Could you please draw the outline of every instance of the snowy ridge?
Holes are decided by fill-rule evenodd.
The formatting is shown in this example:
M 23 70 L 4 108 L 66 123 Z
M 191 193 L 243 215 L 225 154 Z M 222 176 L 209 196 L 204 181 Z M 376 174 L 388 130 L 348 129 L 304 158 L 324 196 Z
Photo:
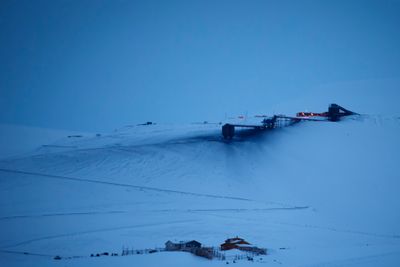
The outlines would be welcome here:
M 239 235 L 250 241 L 268 248 L 270 255 L 264 257 L 262 262 L 272 265 L 278 263 L 288 266 L 375 266 L 381 262 L 388 266 L 395 266 L 399 259 L 400 234 L 398 208 L 398 170 L 400 121 L 398 117 L 364 115 L 347 119 L 337 123 L 306 122 L 232 142 L 222 141 L 219 124 L 159 125 L 126 127 L 109 134 L 95 135 L 61 139 L 24 156 L 0 161 L 0 175 L 2 212 L 0 218 L 1 229 L 20 229 L 16 232 L 2 231 L 0 246 L 6 266 L 19 266 L 19 255 L 5 252 L 26 252 L 50 256 L 37 258 L 36 262 L 43 266 L 54 266 L 53 256 L 82 256 L 67 262 L 72 266 L 131 265 L 157 266 L 160 260 L 172 266 L 181 261 L 192 266 L 221 265 L 221 262 L 205 262 L 188 255 L 161 252 L 153 255 L 145 255 L 92 259 L 90 253 L 105 251 L 120 253 L 120 247 L 149 248 L 162 247 L 167 240 L 197 240 L 208 246 L 219 244 L 228 237 Z M 22 261 L 26 264 L 31 256 L 23 256 Z M 251 262 L 241 261 L 238 265 L 251 265 Z

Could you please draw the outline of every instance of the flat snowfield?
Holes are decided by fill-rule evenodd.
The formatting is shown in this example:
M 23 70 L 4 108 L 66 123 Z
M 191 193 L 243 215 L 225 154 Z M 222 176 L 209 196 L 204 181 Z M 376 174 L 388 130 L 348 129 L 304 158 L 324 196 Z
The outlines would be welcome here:
M 352 116 L 336 123 L 320 122 L 303 122 L 290 127 L 238 138 L 228 143 L 221 138 L 220 124 L 208 124 L 128 126 L 108 134 L 90 134 L 40 141 L 34 151 L 4 158 L 0 161 L 0 266 L 226 266 L 227 262 L 236 266 L 360 266 L 364 267 L 387 266 L 400 266 L 400 176 L 399 168 L 400 150 L 400 118 L 395 116 L 371 116 Z M 196 240 L 207 246 L 219 246 L 226 238 L 240 236 L 254 245 L 267 248 L 268 255 L 249 260 L 208 260 L 181 252 L 161 252 L 121 256 L 122 248 L 141 249 L 163 248 L 166 241 Z M 104 252 L 116 253 L 120 256 L 90 257 Z M 58 255 L 62 260 L 54 259 Z

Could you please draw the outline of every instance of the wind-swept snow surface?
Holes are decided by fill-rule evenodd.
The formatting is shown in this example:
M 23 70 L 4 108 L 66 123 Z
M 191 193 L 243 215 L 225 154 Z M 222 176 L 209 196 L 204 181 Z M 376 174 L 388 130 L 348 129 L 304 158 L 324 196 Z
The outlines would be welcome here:
M 0 159 L 3 159 L 13 157 L 18 157 L 26 153 L 39 147 L 66 137 L 67 136 L 74 136 L 78 135 L 78 133 L 71 131 L 62 130 L 46 129 L 34 127 L 29 127 L 18 125 L 0 124 Z
M 399 197 L 400 119 L 395 116 L 362 115 L 348 118 L 338 123 L 318 122 L 307 122 L 230 142 L 223 141 L 220 135 L 220 124 L 210 124 L 128 126 L 109 134 L 97 135 L 85 134 L 81 137 L 65 138 L 48 144 L 18 158 L 5 159 L 0 162 L 0 266 L 153 266 L 223 266 L 225 261 L 209 261 L 189 254 L 176 252 L 161 252 L 143 255 L 90 257 L 91 253 L 114 252 L 120 254 L 123 247 L 138 249 L 162 247 L 167 240 L 197 240 L 208 246 L 219 246 L 227 237 L 240 236 L 254 244 L 268 249 L 268 255 L 253 261 L 236 261 L 238 267 L 262 263 L 266 266 L 397 266 L 400 262 L 400 204 Z M 63 257 L 61 261 L 53 260 L 56 255 Z

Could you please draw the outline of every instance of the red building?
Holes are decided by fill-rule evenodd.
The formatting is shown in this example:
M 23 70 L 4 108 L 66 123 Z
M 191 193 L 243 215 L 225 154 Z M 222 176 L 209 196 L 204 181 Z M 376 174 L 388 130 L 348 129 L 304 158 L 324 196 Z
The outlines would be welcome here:
M 243 239 L 238 237 L 234 237 L 236 238 L 230 238 L 226 240 L 225 239 L 225 243 L 221 244 L 221 250 L 239 249 L 245 245 L 250 245 L 250 243 L 249 243 Z

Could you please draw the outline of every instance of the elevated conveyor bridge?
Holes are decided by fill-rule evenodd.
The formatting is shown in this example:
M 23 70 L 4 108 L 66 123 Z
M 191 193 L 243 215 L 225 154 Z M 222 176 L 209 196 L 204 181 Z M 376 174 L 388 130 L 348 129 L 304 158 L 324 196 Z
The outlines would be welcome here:
M 287 116 L 283 115 L 274 115 L 271 117 L 264 118 L 259 124 L 241 124 L 227 123 L 222 126 L 222 134 L 225 139 L 232 139 L 235 135 L 236 128 L 248 128 L 256 130 L 268 130 L 285 127 L 295 124 L 301 121 L 312 121 L 325 122 L 330 121 L 332 122 L 339 121 L 342 117 L 352 115 L 359 115 L 356 113 L 348 110 L 336 104 L 331 104 L 328 108 L 327 112 L 320 113 L 306 112 L 299 112 L 296 117 Z

